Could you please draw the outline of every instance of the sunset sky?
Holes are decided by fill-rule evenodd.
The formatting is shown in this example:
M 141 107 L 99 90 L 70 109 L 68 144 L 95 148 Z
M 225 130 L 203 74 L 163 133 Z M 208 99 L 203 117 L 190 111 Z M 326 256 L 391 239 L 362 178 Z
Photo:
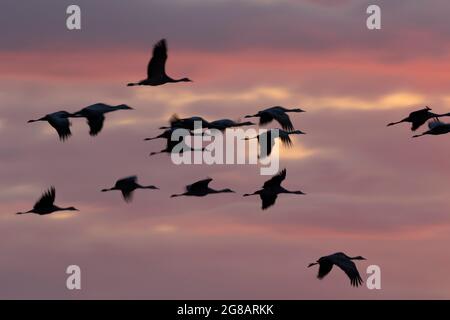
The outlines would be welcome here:
M 412 139 L 408 123 L 387 128 L 385 124 L 404 118 L 408 113 L 428 105 L 437 113 L 450 112 L 450 2 L 446 0 L 373 1 L 359 0 L 130 0 L 25 1 L 2 0 L 0 31 L 0 298 L 125 299 L 382 299 L 450 299 L 450 140 L 448 135 Z M 308 112 L 290 115 L 296 128 L 308 134 L 294 138 L 294 149 L 281 149 L 281 168 L 287 168 L 286 189 L 305 191 L 306 196 L 280 195 L 275 206 L 262 212 L 259 198 L 245 198 L 241 195 L 259 189 L 268 177 L 260 175 L 258 165 L 174 165 L 167 154 L 148 157 L 149 152 L 164 149 L 163 140 L 144 142 L 144 138 L 157 135 L 174 112 L 183 117 L 201 116 L 208 120 L 227 118 L 237 120 L 273 105 L 304 109 Z M 60 109 L 74 112 L 96 102 L 127 104 L 136 110 L 108 113 L 103 131 L 95 138 L 89 136 L 85 119 L 72 119 L 72 137 L 63 144 L 48 123 L 26 123 Z M 338 251 L 365 257 L 369 260 L 356 262 L 364 281 L 367 265 L 381 266 L 382 289 L 353 288 L 343 272 L 336 268 L 322 282 L 316 278 L 317 268 L 305 268 L 311 261 Z M 126 83 L 143 79 L 153 45 L 164 37 L 168 40 L 169 55 L 166 70 L 173 78 L 190 77 L 194 82 L 153 87 L 126 87 Z M 57 205 L 79 207 L 80 212 L 64 212 L 46 216 L 13 214 L 31 208 L 44 190 L 55 185 Z M 100 193 L 101 188 L 111 187 L 118 178 L 136 174 L 142 184 L 154 184 L 162 190 L 137 190 L 130 205 L 124 202 L 118 192 Z M 214 195 L 203 198 L 169 198 L 170 194 L 183 192 L 184 185 L 212 176 L 211 188 L 231 188 L 238 193 Z M 81 266 L 82 291 L 67 290 L 65 268 L 72 263 Z M 366 28 L 366 7 L 377 3 L 382 9 L 382 29 L 371 31 Z M 66 30 L 66 7 L 72 3 L 81 6 L 82 30 Z

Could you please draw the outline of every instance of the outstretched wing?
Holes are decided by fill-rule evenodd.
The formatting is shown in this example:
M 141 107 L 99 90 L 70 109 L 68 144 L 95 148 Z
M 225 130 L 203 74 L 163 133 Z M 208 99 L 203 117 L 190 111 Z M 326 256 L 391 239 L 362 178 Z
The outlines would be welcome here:
M 262 133 L 258 136 L 258 140 L 260 149 L 260 153 L 259 158 L 264 158 L 270 155 L 273 147 L 275 145 L 275 141 L 273 137 L 271 129 Z
M 425 118 L 416 119 L 413 121 L 412 122 L 411 130 L 414 131 L 415 131 L 424 124 L 426 123 L 427 119 L 427 118 L 423 117 Z
M 52 206 L 55 200 L 55 194 L 56 196 L 55 189 L 53 186 L 51 188 L 47 190 L 35 204 L 34 207 L 34 209 L 45 208 Z
M 150 80 L 150 78 L 160 77 L 165 75 L 165 65 L 167 58 L 167 44 L 165 38 L 156 43 L 153 49 L 153 54 L 147 68 L 147 76 Z
M 333 267 L 333 263 L 332 262 L 325 259 L 322 259 L 319 264 L 319 268 L 317 276 L 318 279 L 322 279 L 331 271 Z
M 55 114 L 50 116 L 49 121 L 49 123 L 57 132 L 61 141 L 65 141 L 67 139 L 71 136 L 70 123 L 69 119 L 66 117 L 64 117 L 59 114 L 55 113 Z
M 272 111 L 271 113 L 274 119 L 281 125 L 283 129 L 289 131 L 293 131 L 294 129 L 293 125 L 287 113 L 279 111 Z
M 261 192 L 260 197 L 262 201 L 262 210 L 264 210 L 275 204 L 277 198 L 277 194 L 273 193 L 262 193 Z
M 335 264 L 341 269 L 345 272 L 349 279 L 350 279 L 351 285 L 357 287 L 363 283 L 363 281 L 360 275 L 354 262 L 347 258 L 343 258 L 335 256 L 334 259 L 334 264 Z
M 134 186 L 137 182 L 137 176 L 128 176 L 130 177 L 123 178 L 117 181 L 115 186 L 120 190 L 125 201 L 128 202 L 132 201 Z
M 266 110 L 259 113 L 259 125 L 264 125 L 270 123 L 274 118 L 271 112 L 266 111 Z
M 214 179 L 209 178 L 202 180 L 201 180 L 194 183 L 190 185 L 186 186 L 186 191 L 190 191 L 203 190 L 207 188 L 208 188 L 209 183 Z
M 287 147 L 292 147 L 293 145 L 292 140 L 291 140 L 289 135 L 287 134 L 280 134 L 279 137 L 283 145 Z
M 133 197 L 133 191 L 122 189 L 121 190 L 121 191 L 123 198 L 126 202 L 131 202 Z
M 284 169 L 276 175 L 271 178 L 264 183 L 263 188 L 265 189 L 277 186 L 280 186 L 283 180 L 285 180 L 286 176 L 286 169 Z
M 106 117 L 102 114 L 95 114 L 93 115 L 89 115 L 87 118 L 87 122 L 89 126 L 90 130 L 90 134 L 91 136 L 95 136 L 102 130 L 105 118 Z
M 438 120 L 432 120 L 434 121 L 429 121 L 428 124 L 429 129 L 432 130 L 440 126 L 444 125 L 444 123 Z
M 117 180 L 116 185 L 116 187 L 120 188 L 122 187 L 129 186 L 137 182 L 137 176 L 131 176 Z

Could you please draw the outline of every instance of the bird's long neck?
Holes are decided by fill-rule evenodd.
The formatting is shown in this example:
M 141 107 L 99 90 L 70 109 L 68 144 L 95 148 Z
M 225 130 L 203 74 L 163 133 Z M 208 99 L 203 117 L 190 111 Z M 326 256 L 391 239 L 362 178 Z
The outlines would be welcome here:
M 28 123 L 31 123 L 41 121 L 45 121 L 48 119 L 45 117 L 41 117 L 43 118 L 29 120 Z
M 280 187 L 281 191 L 280 191 L 281 193 L 292 194 L 305 194 L 301 191 L 291 191 L 286 189 L 282 187 Z
M 427 132 L 429 131 L 422 133 L 423 134 L 415 135 L 412 137 L 415 138 L 420 137 L 431 133 Z
M 440 114 L 434 115 L 437 117 L 439 117 L 450 116 L 450 113 L 446 113 L 444 114 Z
M 171 198 L 176 197 L 178 197 L 186 195 L 186 193 L 181 193 L 183 194 L 175 194 L 171 195 Z
M 226 193 L 230 191 L 227 189 L 216 190 L 211 188 L 208 188 L 208 193 L 216 194 L 217 193 Z
M 139 185 L 138 188 L 143 189 L 157 189 L 157 187 L 152 185 L 144 186 Z
M 32 210 L 28 210 L 30 211 L 22 212 L 17 212 L 16 214 L 20 215 L 25 214 L 31 213 L 34 211 Z
M 143 139 L 146 141 L 157 139 L 160 138 L 162 138 L 162 135 L 159 135 L 154 137 L 148 138 Z
M 151 156 L 152 156 L 166 152 L 170 152 L 169 151 L 168 149 L 166 149 L 156 152 L 152 152 L 148 155 Z
M 115 187 L 111 187 L 113 188 L 106 188 L 101 190 L 102 192 L 106 192 L 116 190 L 118 189 Z
M 248 194 L 244 194 L 243 196 L 245 197 L 250 196 L 257 195 L 261 192 L 259 191 L 255 191 L 254 193 Z
M 399 121 L 390 123 L 386 126 L 390 126 L 398 124 L 405 122 L 406 122 L 410 119 L 406 118 Z
M 72 207 L 67 207 L 65 208 L 54 206 L 54 211 L 65 211 L 72 210 Z

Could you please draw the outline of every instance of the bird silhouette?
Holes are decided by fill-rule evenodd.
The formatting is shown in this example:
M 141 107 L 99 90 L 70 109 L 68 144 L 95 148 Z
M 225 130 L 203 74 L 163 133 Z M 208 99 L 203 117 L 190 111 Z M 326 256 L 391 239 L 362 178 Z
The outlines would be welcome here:
M 200 149 L 193 148 L 187 145 L 184 141 L 184 136 L 180 136 L 179 135 L 178 140 L 172 140 L 172 135 L 170 138 L 166 138 L 166 147 L 163 149 L 159 151 L 150 153 L 149 156 L 152 156 L 163 153 L 178 153 L 174 151 L 175 147 L 179 145 L 179 154 L 183 154 L 186 151 L 210 151 L 203 147 Z
M 35 120 L 29 120 L 28 123 L 31 123 L 41 121 L 47 121 L 57 132 L 61 141 L 67 140 L 72 134 L 70 128 L 71 124 L 68 118 L 72 115 L 66 111 L 59 111 L 52 113 L 48 114 L 45 116 Z
M 436 114 L 430 111 L 433 110 L 427 106 L 423 109 L 412 112 L 405 118 L 399 121 L 390 123 L 386 126 L 392 126 L 400 123 L 407 122 L 411 123 L 412 125 L 410 130 L 415 131 L 429 120 L 429 119 L 442 117 L 446 116 L 450 116 L 450 113 L 442 114 Z
M 174 194 L 170 196 L 172 197 L 187 196 L 194 196 L 201 197 L 205 196 L 209 194 L 226 193 L 234 193 L 234 191 L 230 189 L 226 189 L 216 190 L 209 187 L 209 183 L 214 179 L 210 178 L 206 178 L 208 179 L 201 180 L 194 183 L 186 186 L 185 188 L 185 192 L 181 194 Z
M 284 169 L 276 175 L 275 175 L 270 179 L 265 182 L 262 189 L 258 190 L 251 194 L 243 194 L 244 197 L 255 195 L 259 195 L 262 201 L 262 209 L 264 210 L 275 204 L 278 194 L 286 193 L 287 194 L 293 194 L 304 195 L 303 191 L 291 191 L 287 190 L 280 185 L 285 180 L 286 176 L 286 169 Z
M 428 130 L 421 134 L 415 135 L 412 137 L 414 138 L 426 135 L 439 135 L 446 134 L 450 132 L 450 123 L 444 123 L 438 120 L 433 120 L 435 121 L 430 121 L 428 124 L 429 130 Z
M 264 125 L 269 123 L 274 120 L 275 120 L 281 125 L 284 130 L 292 131 L 294 128 L 292 123 L 287 113 L 290 112 L 306 112 L 299 108 L 292 109 L 288 109 L 280 106 L 275 106 L 258 112 L 257 114 L 244 116 L 247 118 L 259 117 L 259 124 Z
M 169 120 L 170 125 L 169 127 L 165 126 L 158 128 L 161 129 L 184 129 L 192 131 L 198 128 L 195 126 L 200 126 L 200 124 L 202 128 L 208 128 L 210 123 L 201 117 L 197 116 L 193 116 L 188 118 L 180 118 L 177 114 L 173 114 Z
M 101 103 L 98 103 L 88 106 L 77 112 L 76 112 L 70 116 L 75 118 L 82 117 L 86 118 L 90 129 L 90 136 L 96 136 L 102 130 L 105 118 L 105 114 L 111 112 L 119 110 L 132 110 L 134 109 L 124 104 L 121 104 L 116 106 L 112 106 L 107 104 Z
M 290 140 L 290 135 L 294 135 L 305 134 L 305 133 L 299 130 L 295 130 L 290 132 L 279 129 L 270 129 L 260 134 L 255 137 L 248 137 L 243 140 L 258 139 L 259 148 L 260 150 L 259 154 L 259 158 L 263 158 L 268 156 L 271 154 L 273 146 L 275 145 L 275 138 L 278 137 L 281 141 L 284 146 L 288 147 L 292 147 L 293 144 L 291 138 Z
M 230 119 L 219 119 L 221 120 L 216 120 L 211 122 L 206 126 L 210 129 L 215 129 L 220 131 L 224 131 L 228 128 L 238 127 L 245 126 L 255 125 L 255 123 L 247 121 L 248 122 L 237 122 Z
M 134 190 L 139 189 L 160 189 L 155 186 L 151 185 L 147 186 L 143 186 L 138 183 L 137 180 L 137 176 L 132 176 L 124 178 L 123 178 L 116 181 L 114 187 L 106 189 L 102 189 L 101 192 L 106 192 L 110 191 L 117 190 L 121 191 L 123 198 L 126 202 L 128 202 L 132 201 L 133 195 Z
M 344 271 L 350 280 L 351 285 L 357 287 L 363 283 L 363 282 L 355 264 L 352 260 L 366 260 L 363 256 L 350 257 L 345 254 L 340 252 L 326 256 L 322 257 L 314 263 L 309 263 L 308 268 L 315 265 L 319 264 L 319 269 L 318 273 L 317 278 L 322 279 L 332 270 L 334 264 Z
M 54 186 L 47 190 L 35 204 L 32 210 L 24 212 L 18 212 L 15 214 L 21 214 L 34 213 L 40 215 L 45 215 L 53 213 L 59 211 L 79 211 L 74 207 L 61 208 L 55 205 L 54 204 L 56 194 Z
M 167 83 L 186 82 L 193 82 L 188 78 L 174 79 L 168 76 L 165 70 L 165 66 L 167 59 L 167 44 L 165 38 L 156 43 L 153 49 L 153 54 L 148 65 L 147 70 L 147 78 L 136 83 L 128 83 L 127 86 L 137 86 L 135 85 L 144 86 L 142 85 L 151 86 L 157 86 L 162 85 Z

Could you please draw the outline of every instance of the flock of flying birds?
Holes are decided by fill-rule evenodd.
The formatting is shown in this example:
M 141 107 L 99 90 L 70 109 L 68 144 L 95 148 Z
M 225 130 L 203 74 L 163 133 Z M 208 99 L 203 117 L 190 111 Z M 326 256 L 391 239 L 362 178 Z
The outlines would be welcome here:
M 134 109 L 124 104 L 114 106 L 101 103 L 97 103 L 86 107 L 75 113 L 60 111 L 48 114 L 43 117 L 28 122 L 46 121 L 56 130 L 61 141 L 67 140 L 72 134 L 70 129 L 71 123 L 69 118 L 86 118 L 91 137 L 98 135 L 103 127 L 106 113 L 121 110 L 131 110 Z M 305 111 L 298 108 L 290 109 L 279 106 L 275 106 L 258 112 L 253 115 L 248 115 L 244 118 L 259 118 L 259 125 L 264 125 L 274 121 L 278 122 L 282 129 L 271 129 L 254 137 L 245 139 L 259 139 L 260 157 L 264 157 L 270 155 L 274 143 L 275 137 L 279 138 L 282 144 L 288 147 L 293 146 L 289 135 L 299 135 L 305 133 L 299 130 L 295 130 L 288 113 L 300 113 Z M 166 139 L 166 149 L 149 154 L 171 153 L 175 145 L 182 142 L 183 137 L 178 141 L 171 141 L 173 131 L 182 128 L 191 131 L 195 129 L 194 124 L 200 122 L 203 128 L 224 131 L 229 128 L 256 125 L 252 122 L 238 122 L 228 119 L 208 121 L 200 117 L 180 118 L 174 114 L 170 120 L 170 127 L 159 127 L 163 131 L 160 135 L 144 140 Z M 184 82 L 191 82 L 190 78 L 173 79 L 166 74 L 165 68 L 167 57 L 167 45 L 164 38 L 154 45 L 153 54 L 147 68 L 147 78 L 134 83 L 128 83 L 127 86 L 157 86 L 169 83 Z M 350 280 L 351 285 L 357 287 L 363 282 L 355 264 L 352 260 L 365 260 L 362 256 L 351 257 L 341 252 L 322 257 L 307 267 L 319 265 L 317 278 L 322 279 L 332 270 L 333 264 L 343 270 Z M 417 137 L 425 135 L 442 135 L 450 132 L 450 124 L 442 122 L 438 119 L 450 114 L 434 114 L 430 108 L 426 108 L 410 113 L 409 116 L 399 121 L 388 124 L 390 126 L 405 122 L 412 123 L 412 131 L 416 130 L 428 121 L 429 130 L 412 137 Z M 286 169 L 283 170 L 264 183 L 261 189 L 249 194 L 244 194 L 244 197 L 259 195 L 263 211 L 274 204 L 279 194 L 291 194 L 304 195 L 303 191 L 289 191 L 281 185 L 286 177 Z M 55 189 L 52 185 L 34 205 L 30 211 L 16 213 L 21 214 L 32 213 L 40 215 L 45 215 L 60 211 L 77 211 L 76 207 L 60 207 L 55 205 Z M 136 175 L 116 180 L 114 187 L 102 189 L 102 192 L 117 190 L 121 192 L 126 203 L 132 200 L 133 192 L 137 189 L 159 189 L 152 185 L 144 186 L 138 183 Z M 232 189 L 214 189 L 208 186 L 212 181 L 211 177 L 186 186 L 184 193 L 174 194 L 170 197 L 189 196 L 203 197 L 209 194 L 226 193 L 234 193 Z M 189 149 L 193 151 L 206 151 L 203 149 Z M 267 144 L 262 145 L 263 141 Z

